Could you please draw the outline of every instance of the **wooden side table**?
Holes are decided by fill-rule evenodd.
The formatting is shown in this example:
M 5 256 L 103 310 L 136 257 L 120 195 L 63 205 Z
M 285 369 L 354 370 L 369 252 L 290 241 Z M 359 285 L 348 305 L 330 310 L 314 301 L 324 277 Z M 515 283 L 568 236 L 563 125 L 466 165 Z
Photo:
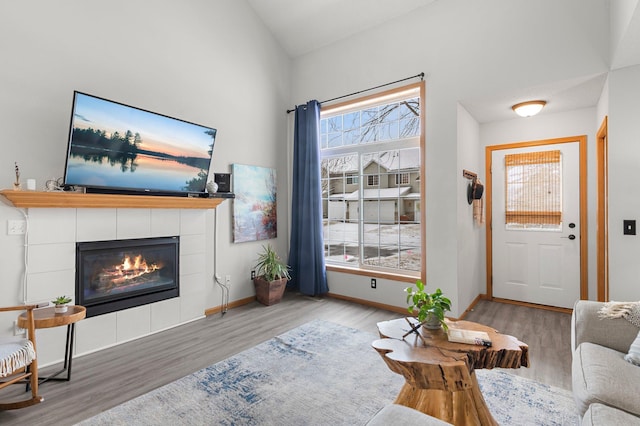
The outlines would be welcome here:
M 73 344 L 75 335 L 75 323 L 85 318 L 86 314 L 86 308 L 78 305 L 70 305 L 65 313 L 55 313 L 55 307 L 50 307 L 33 310 L 34 316 L 35 329 L 40 329 L 49 328 L 67 325 L 67 331 L 65 351 L 64 364 L 61 370 L 47 377 L 40 377 L 40 383 L 50 380 L 69 381 L 71 376 Z M 26 314 L 24 313 L 18 317 L 17 323 L 18 327 L 27 328 L 27 321 Z M 56 377 L 66 371 L 66 377 Z
M 422 339 L 413 333 L 401 338 L 411 329 L 405 318 L 377 323 L 381 339 L 374 341 L 372 345 L 392 371 L 405 377 L 406 382 L 394 403 L 408 406 L 455 425 L 498 425 L 492 416 L 481 393 L 474 369 L 511 368 L 527 367 L 529 363 L 528 356 L 528 346 L 511 336 L 504 335 L 489 327 L 467 321 L 446 321 L 450 329 L 456 328 L 481 331 L 487 331 L 492 341 L 491 347 L 449 342 L 446 333 L 441 329 L 436 330 L 420 329 Z

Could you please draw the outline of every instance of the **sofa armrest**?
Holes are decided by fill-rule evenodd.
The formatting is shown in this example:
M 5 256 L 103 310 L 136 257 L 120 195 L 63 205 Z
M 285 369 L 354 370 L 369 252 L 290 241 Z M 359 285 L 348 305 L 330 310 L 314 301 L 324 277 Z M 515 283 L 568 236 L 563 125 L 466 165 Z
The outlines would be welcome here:
M 596 301 L 578 300 L 575 305 L 572 315 L 572 351 L 583 342 L 589 342 L 597 344 L 625 353 L 629 350 L 630 345 L 638 334 L 639 329 L 624 318 L 608 319 L 603 319 L 599 317 L 598 312 L 605 303 Z

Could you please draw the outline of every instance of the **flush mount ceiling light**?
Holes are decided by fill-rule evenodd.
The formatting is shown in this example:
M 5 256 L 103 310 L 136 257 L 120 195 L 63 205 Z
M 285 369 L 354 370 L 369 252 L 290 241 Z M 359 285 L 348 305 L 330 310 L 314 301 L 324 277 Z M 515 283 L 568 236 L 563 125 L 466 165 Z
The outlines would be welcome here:
M 540 100 L 535 100 L 533 101 L 529 101 L 516 104 L 512 106 L 514 112 L 522 117 L 528 117 L 533 116 L 539 113 L 546 104 L 546 101 Z

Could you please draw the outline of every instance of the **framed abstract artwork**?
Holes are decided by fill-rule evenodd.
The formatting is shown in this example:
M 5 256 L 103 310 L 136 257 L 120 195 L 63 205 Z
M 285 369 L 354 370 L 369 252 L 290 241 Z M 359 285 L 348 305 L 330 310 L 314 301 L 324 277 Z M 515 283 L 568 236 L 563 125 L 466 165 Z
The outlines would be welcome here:
M 237 164 L 232 164 L 233 189 L 235 194 L 233 205 L 233 235 L 234 243 L 272 239 L 277 237 L 277 212 L 276 194 L 277 182 L 275 169 L 263 167 Z

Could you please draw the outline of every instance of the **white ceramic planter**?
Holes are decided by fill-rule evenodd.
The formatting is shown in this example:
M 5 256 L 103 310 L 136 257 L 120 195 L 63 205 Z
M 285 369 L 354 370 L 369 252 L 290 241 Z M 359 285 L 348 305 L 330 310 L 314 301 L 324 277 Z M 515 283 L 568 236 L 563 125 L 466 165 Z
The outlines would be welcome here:
M 54 309 L 55 313 L 66 313 L 68 309 L 68 306 L 66 305 L 55 305 Z

